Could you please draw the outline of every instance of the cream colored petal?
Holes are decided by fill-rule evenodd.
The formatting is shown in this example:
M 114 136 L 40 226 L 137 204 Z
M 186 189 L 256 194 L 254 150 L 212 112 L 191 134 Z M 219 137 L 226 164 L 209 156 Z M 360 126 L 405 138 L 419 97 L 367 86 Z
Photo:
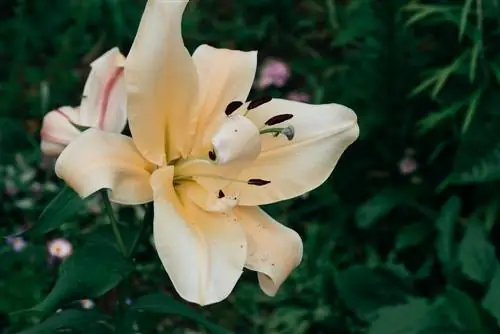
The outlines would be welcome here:
M 183 42 L 181 34 L 181 20 L 187 1 L 180 0 L 176 1 L 150 0 L 147 4 L 135 39 L 125 65 L 125 77 L 128 95 L 128 110 L 129 124 L 135 143 L 144 156 L 157 165 L 163 165 L 166 151 L 168 161 L 187 155 L 192 138 L 187 131 L 191 122 L 192 110 L 196 100 L 198 88 L 196 68 Z
M 199 80 L 199 98 L 196 110 L 198 116 L 193 120 L 197 123 L 193 126 L 196 130 L 196 136 L 193 147 L 192 155 L 197 156 L 204 153 L 205 150 L 210 144 L 213 134 L 225 115 L 226 108 L 230 102 L 237 101 L 245 102 L 251 88 L 255 75 L 257 63 L 257 51 L 246 52 L 226 49 L 219 49 L 206 45 L 202 45 L 197 48 L 193 54 L 193 60 L 197 69 Z
M 80 135 L 80 131 L 71 123 L 78 123 L 79 113 L 77 108 L 68 107 L 66 106 L 52 111 L 46 114 L 42 122 L 41 135 L 41 149 L 44 154 L 49 155 L 57 155 L 61 153 L 65 146 Z
M 281 285 L 289 275 L 293 269 L 297 267 L 301 261 L 303 252 L 303 247 L 301 238 L 296 232 L 280 224 L 262 210 L 257 207 L 238 207 L 234 210 L 234 214 L 245 231 L 247 238 L 248 252 L 246 266 L 249 269 L 259 272 L 258 277 L 261 288 L 267 295 L 274 296 Z
M 173 186 L 173 180 L 174 174 L 173 167 L 169 166 L 156 170 L 152 176 L 151 183 L 154 193 L 154 243 L 159 256 L 176 290 L 180 296 L 188 301 L 202 305 L 206 305 L 218 302 L 226 298 L 233 289 L 242 272 L 246 256 L 246 241 L 244 232 L 231 216 L 220 213 L 211 213 L 203 210 L 191 200 L 187 194 L 192 186 L 198 187 L 194 182 L 175 190 Z
M 120 53 L 119 49 L 115 47 L 104 54 L 94 61 L 91 65 L 91 70 L 85 85 L 81 105 L 80 123 L 84 125 L 94 127 L 111 132 L 120 133 L 125 126 L 127 118 L 126 111 L 126 94 L 123 70 L 124 56 Z
M 67 145 L 64 145 L 42 139 L 41 142 L 41 150 L 44 155 L 49 156 L 56 156 L 60 154 L 64 149 Z
M 239 195 L 240 205 L 262 205 L 284 200 L 298 196 L 312 190 L 327 180 L 345 149 L 357 139 L 359 132 L 356 116 L 352 110 L 344 106 L 336 104 L 314 105 L 278 99 L 274 99 L 255 109 L 250 110 L 246 115 L 261 129 L 269 129 L 265 124 L 271 117 L 284 114 L 292 114 L 293 118 L 271 127 L 282 127 L 293 126 L 294 136 L 292 140 L 283 135 L 276 137 L 268 133 L 262 135 L 262 152 L 254 162 L 239 175 L 240 179 L 256 178 L 271 181 L 268 185 L 260 186 L 254 186 L 238 183 L 234 183 L 224 191 L 230 195 L 234 193 Z
M 109 133 L 94 129 L 89 129 L 84 132 L 63 151 L 56 162 L 55 170 L 57 175 L 61 178 L 83 198 L 88 196 L 101 189 L 110 189 L 110 197 L 112 201 L 124 204 L 141 204 L 151 201 L 153 196 L 149 181 L 153 166 L 143 158 L 135 147 L 131 138 L 117 134 Z

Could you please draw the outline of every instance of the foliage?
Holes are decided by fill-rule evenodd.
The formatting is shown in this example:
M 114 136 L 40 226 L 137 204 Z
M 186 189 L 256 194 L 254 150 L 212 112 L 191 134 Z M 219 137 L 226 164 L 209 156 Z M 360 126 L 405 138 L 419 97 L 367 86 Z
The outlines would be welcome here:
M 81 204 L 53 174 L 52 163 L 39 153 L 40 121 L 46 112 L 61 105 L 78 103 L 90 61 L 115 44 L 126 54 L 132 42 L 144 2 L 119 0 L 15 1 L 1 4 L 0 85 L 0 209 L 2 237 L 26 230 L 27 247 L 16 253 L 8 243 L 0 245 L 0 333 L 52 333 L 68 328 L 77 333 L 125 333 L 137 329 L 144 333 L 184 333 L 184 327 L 217 334 L 226 330 L 237 333 L 367 333 L 371 334 L 498 333 L 500 320 L 500 238 L 498 182 L 500 178 L 500 50 L 497 41 L 500 29 L 500 3 L 495 0 L 436 1 L 370 0 L 282 0 L 267 1 L 193 0 L 184 18 L 184 37 L 190 52 L 201 43 L 246 50 L 258 49 L 261 64 L 268 57 L 280 58 L 290 66 L 293 75 L 286 86 L 251 93 L 285 96 L 294 91 L 309 93 L 313 103 L 339 102 L 353 108 L 358 115 L 362 137 L 344 154 L 328 183 L 306 196 L 264 208 L 278 220 L 298 231 L 304 239 L 304 260 L 272 300 L 260 293 L 255 276 L 244 272 L 244 278 L 227 301 L 203 309 L 185 305 L 174 292 L 150 244 L 150 215 L 143 216 L 147 208 L 114 207 L 126 249 L 136 249 L 133 259 L 120 253 L 98 197 Z M 70 240 L 77 251 L 61 265 L 47 261 L 46 241 L 60 236 Z M 92 311 L 82 310 L 77 300 L 95 297 L 97 305 Z M 417 169 L 404 173 L 399 162 L 406 157 L 416 161 Z M 100 262 L 92 262 L 91 254 L 101 253 Z M 52 201 L 61 197 L 66 207 Z

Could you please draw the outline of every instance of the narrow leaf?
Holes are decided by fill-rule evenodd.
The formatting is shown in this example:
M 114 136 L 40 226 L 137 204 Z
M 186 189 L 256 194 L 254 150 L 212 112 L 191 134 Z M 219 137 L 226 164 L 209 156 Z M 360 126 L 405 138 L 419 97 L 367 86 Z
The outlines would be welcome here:
M 460 21 L 459 32 L 459 41 L 462 41 L 463 37 L 467 24 L 468 18 L 471 8 L 473 1 L 474 0 L 466 0 L 462 9 Z
M 461 204 L 459 197 L 452 197 L 445 203 L 441 209 L 440 214 L 436 222 L 437 235 L 436 246 L 438 259 L 447 270 L 450 269 L 452 261 L 454 261 L 456 247 L 454 238 L 455 232 L 455 226 L 460 214 Z

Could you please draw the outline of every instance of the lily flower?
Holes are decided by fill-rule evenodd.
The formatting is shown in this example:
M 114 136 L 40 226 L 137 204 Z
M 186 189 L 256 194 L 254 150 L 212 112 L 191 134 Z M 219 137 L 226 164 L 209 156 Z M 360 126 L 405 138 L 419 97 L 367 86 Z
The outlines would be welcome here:
M 154 244 L 160 259 L 177 292 L 188 301 L 204 305 L 220 302 L 230 294 L 245 268 L 258 272 L 258 279 L 263 292 L 272 297 L 290 273 L 301 261 L 303 248 L 300 236 L 292 230 L 280 224 L 257 206 L 299 196 L 319 186 L 328 178 L 345 149 L 359 136 L 356 114 L 351 109 L 337 104 L 312 105 L 279 99 L 261 98 L 245 102 L 253 83 L 257 64 L 257 53 L 219 49 L 206 45 L 199 46 L 191 57 L 184 45 L 181 33 L 181 20 L 187 1 L 148 0 L 135 39 L 125 65 L 128 115 L 132 138 L 95 129 L 88 129 L 64 150 L 56 163 L 56 173 L 84 198 L 105 187 L 113 201 L 124 204 L 136 204 L 154 201 Z
M 92 127 L 111 132 L 120 133 L 124 129 L 127 120 L 126 109 L 126 93 L 123 72 L 124 57 L 117 48 L 113 48 L 91 63 L 91 70 L 85 85 L 80 107 L 63 106 L 46 114 L 43 120 L 41 132 L 41 149 L 44 154 L 50 156 L 57 156 L 73 140 L 78 137 L 83 129 Z

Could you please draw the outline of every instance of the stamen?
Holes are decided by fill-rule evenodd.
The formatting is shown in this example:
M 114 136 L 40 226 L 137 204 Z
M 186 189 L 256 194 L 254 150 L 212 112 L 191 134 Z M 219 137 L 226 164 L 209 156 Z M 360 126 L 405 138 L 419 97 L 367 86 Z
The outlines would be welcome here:
M 228 116 L 232 114 L 235 111 L 240 108 L 243 104 L 243 102 L 239 101 L 234 101 L 230 103 L 229 103 L 227 107 L 226 106 L 225 114 Z
M 270 96 L 266 96 L 258 98 L 257 98 L 251 101 L 248 105 L 247 110 L 255 109 L 256 108 L 272 100 L 272 97 Z
M 283 135 L 287 137 L 287 139 L 291 141 L 294 137 L 295 133 L 294 127 L 291 124 L 290 126 L 283 128 L 280 127 L 263 129 L 258 132 L 261 134 L 271 133 L 274 137 L 278 137 L 279 135 Z
M 250 185 L 263 186 L 268 184 L 272 182 L 271 181 L 260 179 L 250 179 L 246 182 Z
M 219 200 L 220 199 L 225 197 L 225 195 L 223 191 L 221 190 L 219 190 L 218 195 Z
M 292 118 L 293 118 L 294 115 L 292 114 L 280 114 L 282 115 L 277 115 L 273 117 L 271 117 L 267 122 L 266 120 L 265 125 L 270 126 L 278 124 L 286 121 Z
M 215 161 L 217 158 L 215 151 L 212 150 L 208 152 L 208 157 L 209 155 L 210 160 Z
M 293 140 L 295 133 L 294 127 L 291 125 L 282 130 L 281 134 L 286 136 L 289 141 Z

